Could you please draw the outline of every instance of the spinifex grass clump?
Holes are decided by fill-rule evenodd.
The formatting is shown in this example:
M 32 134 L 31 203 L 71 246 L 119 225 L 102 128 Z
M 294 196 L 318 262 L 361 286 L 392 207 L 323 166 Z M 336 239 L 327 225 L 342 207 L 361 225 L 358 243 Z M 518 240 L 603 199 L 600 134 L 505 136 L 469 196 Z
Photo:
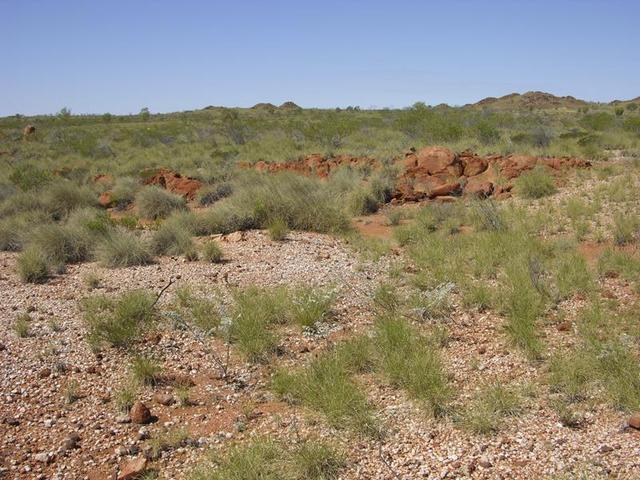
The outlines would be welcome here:
M 266 438 L 254 438 L 249 443 L 234 446 L 222 455 L 215 455 L 207 461 L 202 462 L 191 474 L 189 480 L 336 480 L 345 463 L 342 455 L 326 443 L 310 440 L 294 445 L 288 445 Z
M 142 189 L 136 194 L 135 201 L 138 211 L 142 217 L 154 220 L 167 217 L 173 212 L 177 210 L 182 210 L 186 208 L 186 203 L 183 197 L 179 196 L 159 187 L 153 186 L 147 186 Z
M 380 372 L 394 385 L 405 390 L 419 401 L 434 415 L 438 416 L 445 413 L 452 396 L 452 391 L 436 345 L 421 335 L 405 321 L 392 318 L 382 318 L 377 321 L 374 342 Z
M 87 329 L 88 342 L 97 349 L 105 344 L 121 347 L 127 347 L 138 339 L 153 326 L 156 319 L 155 305 L 156 297 L 149 292 L 142 290 L 133 290 L 116 298 L 112 298 L 100 295 L 86 298 L 82 303 L 84 319 Z
M 272 387 L 275 392 L 284 398 L 294 402 L 299 402 L 306 406 L 323 414 L 331 426 L 338 428 L 349 428 L 365 434 L 375 436 L 379 434 L 373 415 L 371 406 L 363 392 L 351 378 L 351 372 L 344 358 L 335 352 L 331 352 L 313 360 L 310 365 L 294 372 L 281 370 L 276 373 L 272 382 Z
M 96 248 L 96 257 L 104 266 L 112 268 L 125 267 L 149 264 L 154 260 L 147 244 L 134 232 L 121 228 L 117 228 L 110 231 L 98 244 Z

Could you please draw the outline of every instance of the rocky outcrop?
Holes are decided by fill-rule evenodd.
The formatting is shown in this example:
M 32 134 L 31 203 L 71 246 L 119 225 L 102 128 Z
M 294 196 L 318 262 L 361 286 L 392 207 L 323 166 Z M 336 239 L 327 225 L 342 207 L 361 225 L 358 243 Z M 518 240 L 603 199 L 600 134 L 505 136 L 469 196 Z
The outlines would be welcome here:
M 193 200 L 197 192 L 203 185 L 201 181 L 190 177 L 185 177 L 178 173 L 170 169 L 162 168 L 145 179 L 143 183 L 146 185 L 155 185 L 165 189 L 171 192 L 182 196 L 189 200 Z

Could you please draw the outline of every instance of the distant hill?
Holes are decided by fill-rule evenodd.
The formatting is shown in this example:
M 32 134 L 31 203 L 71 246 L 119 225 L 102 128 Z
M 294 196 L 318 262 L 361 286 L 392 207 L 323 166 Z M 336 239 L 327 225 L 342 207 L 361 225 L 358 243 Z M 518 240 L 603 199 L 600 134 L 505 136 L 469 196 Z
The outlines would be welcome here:
M 535 109 L 555 109 L 559 108 L 576 109 L 586 106 L 590 103 L 571 96 L 564 96 L 560 97 L 546 92 L 533 91 L 521 94 L 517 93 L 510 94 L 500 97 L 487 97 L 474 104 L 464 105 L 467 107 L 478 107 L 482 108 L 487 107 L 500 110 Z
M 624 106 L 628 105 L 632 103 L 640 105 L 640 96 L 636 97 L 636 98 L 628 100 L 615 100 L 610 103 L 611 105 L 618 106 Z

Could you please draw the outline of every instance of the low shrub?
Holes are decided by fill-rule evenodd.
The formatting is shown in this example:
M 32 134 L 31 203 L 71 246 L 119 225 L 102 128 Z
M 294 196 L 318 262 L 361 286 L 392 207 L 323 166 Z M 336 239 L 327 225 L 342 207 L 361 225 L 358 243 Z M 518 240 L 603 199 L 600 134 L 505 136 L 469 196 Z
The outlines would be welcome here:
M 17 261 L 17 266 L 18 274 L 22 281 L 28 283 L 44 283 L 49 276 L 49 265 L 45 256 L 37 247 L 29 247 L 20 254 Z
M 133 379 L 140 384 L 145 385 L 155 385 L 158 381 L 161 375 L 162 367 L 153 357 L 137 356 L 133 358 L 130 367 L 130 374 Z
M 204 206 L 208 206 L 220 200 L 229 196 L 233 193 L 233 188 L 231 184 L 227 183 L 219 183 L 221 184 L 209 185 L 204 187 L 199 190 L 197 195 L 197 199 L 200 205 Z
M 272 380 L 272 389 L 285 400 L 302 402 L 306 406 L 322 413 L 330 425 L 336 428 L 350 428 L 362 433 L 375 436 L 379 434 L 372 412 L 372 408 L 361 389 L 351 380 L 349 371 L 335 352 L 331 352 L 313 360 L 310 365 L 295 372 L 280 370 L 275 374 Z
M 81 187 L 69 181 L 65 182 L 56 182 L 51 184 L 41 193 L 44 206 L 54 220 L 60 220 L 77 208 L 86 207 L 97 206 L 97 198 L 95 193 L 86 187 Z
M 145 242 L 133 232 L 121 228 L 117 228 L 110 231 L 97 245 L 95 254 L 97 259 L 105 266 L 111 268 L 126 267 L 138 265 L 145 265 L 153 262 L 153 258 L 149 249 Z
M 286 236 L 288 235 L 289 231 L 288 227 L 285 221 L 281 219 L 275 219 L 267 226 L 269 236 L 271 240 L 276 241 L 281 241 L 285 240 Z
M 123 177 L 117 179 L 113 188 L 111 191 L 111 197 L 114 204 L 117 209 L 123 209 L 134 202 L 136 194 L 141 187 L 139 182 L 133 178 L 129 177 Z
M 159 187 L 153 186 L 148 186 L 141 189 L 136 195 L 135 200 L 138 212 L 143 217 L 154 220 L 168 217 L 173 211 L 182 210 L 186 208 L 186 202 L 184 198 Z
M 220 263 L 223 258 L 223 252 L 218 243 L 214 240 L 210 239 L 203 244 L 201 250 L 200 256 L 202 260 L 211 263 Z
M 260 479 L 269 480 L 336 480 L 346 463 L 341 455 L 325 443 L 308 440 L 294 446 L 283 444 L 263 437 L 252 439 L 248 444 L 238 445 L 232 448 L 223 456 L 217 455 L 197 466 L 189 478 L 191 480 L 256 480 Z
M 374 339 L 380 370 L 393 385 L 407 390 L 409 394 L 421 402 L 433 415 L 438 416 L 444 414 L 447 410 L 452 391 L 437 348 L 428 339 L 423 337 L 404 321 L 391 318 L 380 318 L 376 324 L 376 334 Z
M 506 387 L 499 383 L 495 383 L 484 386 L 475 399 L 462 416 L 462 425 L 473 432 L 480 434 L 486 434 L 493 433 L 499 430 L 504 417 L 518 415 L 521 411 L 521 405 L 522 401 L 519 394 L 515 389 Z
M 536 199 L 551 195 L 557 190 L 553 176 L 542 166 L 536 166 L 535 168 L 523 174 L 515 180 L 515 189 L 518 194 L 526 198 Z
M 190 232 L 180 225 L 175 222 L 171 222 L 167 219 L 153 234 L 151 240 L 151 248 L 154 253 L 160 255 L 179 255 L 194 251 L 195 247 Z
M 111 298 L 104 296 L 89 297 L 82 302 L 82 308 L 87 331 L 88 340 L 92 346 L 98 348 L 106 343 L 117 347 L 126 347 L 143 335 L 154 323 L 156 316 L 154 307 L 156 299 L 154 295 L 144 290 L 134 290 L 123 294 L 117 298 Z

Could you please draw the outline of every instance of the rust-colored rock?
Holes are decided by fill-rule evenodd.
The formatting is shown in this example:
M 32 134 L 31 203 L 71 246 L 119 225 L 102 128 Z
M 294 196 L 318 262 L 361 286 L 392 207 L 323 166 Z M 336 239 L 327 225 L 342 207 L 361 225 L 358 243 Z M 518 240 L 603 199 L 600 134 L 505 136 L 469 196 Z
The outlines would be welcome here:
M 165 189 L 171 192 L 182 196 L 189 200 L 194 199 L 197 192 L 202 186 L 202 182 L 196 179 L 189 177 L 184 177 L 180 174 L 172 170 L 164 168 L 162 168 L 144 181 L 144 185 L 155 185 Z
M 130 418 L 133 423 L 140 424 L 146 424 L 151 422 L 152 418 L 151 413 L 147 406 L 143 402 L 137 401 L 131 409 L 130 414 Z
M 628 422 L 629 427 L 640 430 L 640 412 L 636 413 L 635 413 L 629 417 Z
M 107 208 L 113 206 L 114 202 L 112 193 L 110 191 L 106 191 L 102 193 L 101 193 L 99 197 L 99 203 L 102 207 Z
M 260 160 L 252 167 L 258 171 L 274 173 L 282 171 L 289 171 L 309 176 L 315 176 L 321 178 L 325 178 L 338 168 L 345 166 L 378 168 L 380 165 L 378 161 L 372 158 L 366 157 L 358 157 L 346 155 L 342 155 L 327 157 L 319 153 L 315 153 L 300 158 L 294 162 L 268 163 Z M 244 164 L 240 165 L 246 168 L 250 165 Z
M 432 146 L 417 150 L 412 148 L 405 152 L 402 160 L 397 159 L 397 163 L 402 166 L 392 197 L 392 203 L 409 202 L 466 194 L 484 197 L 505 198 L 510 197 L 514 179 L 538 165 L 543 165 L 553 173 L 559 172 L 570 168 L 585 168 L 591 165 L 588 161 L 569 157 L 536 157 L 525 155 L 497 155 L 480 156 L 468 150 L 458 154 L 444 147 Z M 259 161 L 255 165 L 241 164 L 243 168 L 252 168 L 264 172 L 289 171 L 305 175 L 326 178 L 337 168 L 346 166 L 375 169 L 381 167 L 381 162 L 369 157 L 357 157 L 346 155 L 327 157 L 320 154 L 312 154 L 292 162 L 270 163 Z
M 435 146 L 436 147 L 425 147 L 415 152 L 411 152 L 405 155 L 404 166 L 405 164 L 405 175 L 411 175 L 434 176 L 445 179 L 457 178 L 462 175 L 463 168 L 458 156 L 453 152 L 447 148 Z
M 33 125 L 29 124 L 24 127 L 23 132 L 23 139 L 27 140 L 31 136 L 35 135 L 36 131 L 36 127 Z
M 147 459 L 144 457 L 139 457 L 132 460 L 125 462 L 120 469 L 120 473 L 117 477 L 117 480 L 133 480 L 137 478 L 142 475 L 145 471 L 147 467 Z
M 463 175 L 466 177 L 470 177 L 478 175 L 486 171 L 488 167 L 488 160 L 479 156 L 474 153 L 467 150 L 459 155 L 460 160 L 463 166 Z
M 102 184 L 107 185 L 112 184 L 114 180 L 113 176 L 112 176 L 108 174 L 98 174 L 93 177 L 93 182 L 97 184 Z

